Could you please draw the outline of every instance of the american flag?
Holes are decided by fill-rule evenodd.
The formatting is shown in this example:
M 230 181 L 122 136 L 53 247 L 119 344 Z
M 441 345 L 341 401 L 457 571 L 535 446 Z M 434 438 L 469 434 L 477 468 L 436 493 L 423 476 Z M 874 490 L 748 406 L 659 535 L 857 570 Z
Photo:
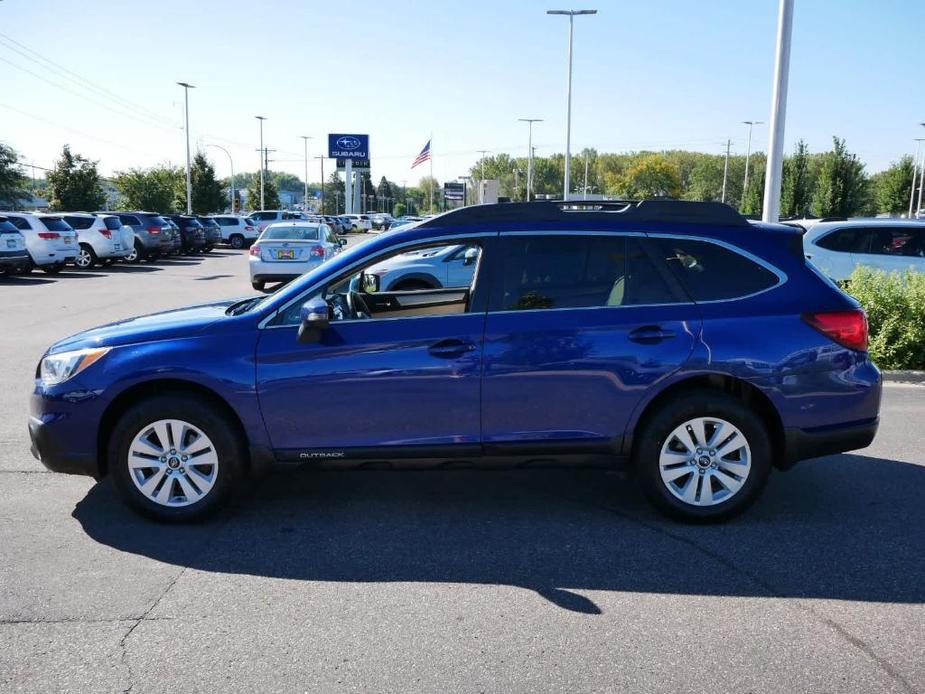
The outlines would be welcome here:
M 431 142 L 429 139 L 428 141 L 418 156 L 416 157 L 411 166 L 412 169 L 418 165 L 426 161 L 430 160 L 431 156 Z

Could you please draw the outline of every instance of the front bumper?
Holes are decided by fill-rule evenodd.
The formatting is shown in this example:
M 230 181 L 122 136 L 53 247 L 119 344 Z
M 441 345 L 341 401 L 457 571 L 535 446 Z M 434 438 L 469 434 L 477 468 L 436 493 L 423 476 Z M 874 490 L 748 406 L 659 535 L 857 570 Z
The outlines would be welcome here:
M 102 417 L 105 403 L 97 391 L 89 390 L 75 378 L 62 384 L 47 387 L 37 382 L 30 400 L 30 415 L 28 423 L 32 454 L 49 470 L 68 474 L 87 475 L 97 478 L 101 476 L 98 453 L 97 427 L 87 423 L 98 423 Z
M 785 446 L 783 461 L 777 466 L 782 469 L 789 469 L 801 460 L 842 453 L 867 447 L 874 440 L 879 424 L 879 416 L 869 420 L 809 430 L 790 427 L 784 429 Z

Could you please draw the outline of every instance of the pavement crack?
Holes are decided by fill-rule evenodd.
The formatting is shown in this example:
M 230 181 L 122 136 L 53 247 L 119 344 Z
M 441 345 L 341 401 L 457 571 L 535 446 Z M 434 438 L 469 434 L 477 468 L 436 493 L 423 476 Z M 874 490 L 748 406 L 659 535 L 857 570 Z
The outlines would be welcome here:
M 891 662 L 876 652 L 870 644 L 850 631 L 836 620 L 821 613 L 805 601 L 798 598 L 789 599 L 772 585 L 754 573 L 740 566 L 733 560 L 700 543 L 695 540 L 657 524 L 645 520 L 603 503 L 576 499 L 568 496 L 545 492 L 551 495 L 580 505 L 589 506 L 608 512 L 651 531 L 686 545 L 731 571 L 747 579 L 762 589 L 771 597 L 782 599 L 800 611 L 808 614 L 832 630 L 843 640 L 863 653 L 885 673 L 910 694 L 918 694 L 918 690 L 912 684 Z

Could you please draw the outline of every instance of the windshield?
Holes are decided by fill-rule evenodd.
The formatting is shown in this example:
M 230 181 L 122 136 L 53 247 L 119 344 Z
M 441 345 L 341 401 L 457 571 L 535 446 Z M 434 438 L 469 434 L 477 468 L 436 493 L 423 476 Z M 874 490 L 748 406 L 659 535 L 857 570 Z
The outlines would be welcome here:
M 270 227 L 265 231 L 261 240 L 306 240 L 315 241 L 319 240 L 319 227 L 286 227 L 274 228 Z

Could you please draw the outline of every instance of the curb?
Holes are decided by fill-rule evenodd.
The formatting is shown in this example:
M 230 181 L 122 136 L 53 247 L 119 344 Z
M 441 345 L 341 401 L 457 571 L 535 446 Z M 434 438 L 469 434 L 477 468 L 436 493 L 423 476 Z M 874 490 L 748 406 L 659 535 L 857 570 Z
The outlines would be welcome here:
M 892 371 L 882 371 L 883 382 L 890 383 L 922 384 L 925 385 L 925 371 L 901 370 L 894 370 Z

